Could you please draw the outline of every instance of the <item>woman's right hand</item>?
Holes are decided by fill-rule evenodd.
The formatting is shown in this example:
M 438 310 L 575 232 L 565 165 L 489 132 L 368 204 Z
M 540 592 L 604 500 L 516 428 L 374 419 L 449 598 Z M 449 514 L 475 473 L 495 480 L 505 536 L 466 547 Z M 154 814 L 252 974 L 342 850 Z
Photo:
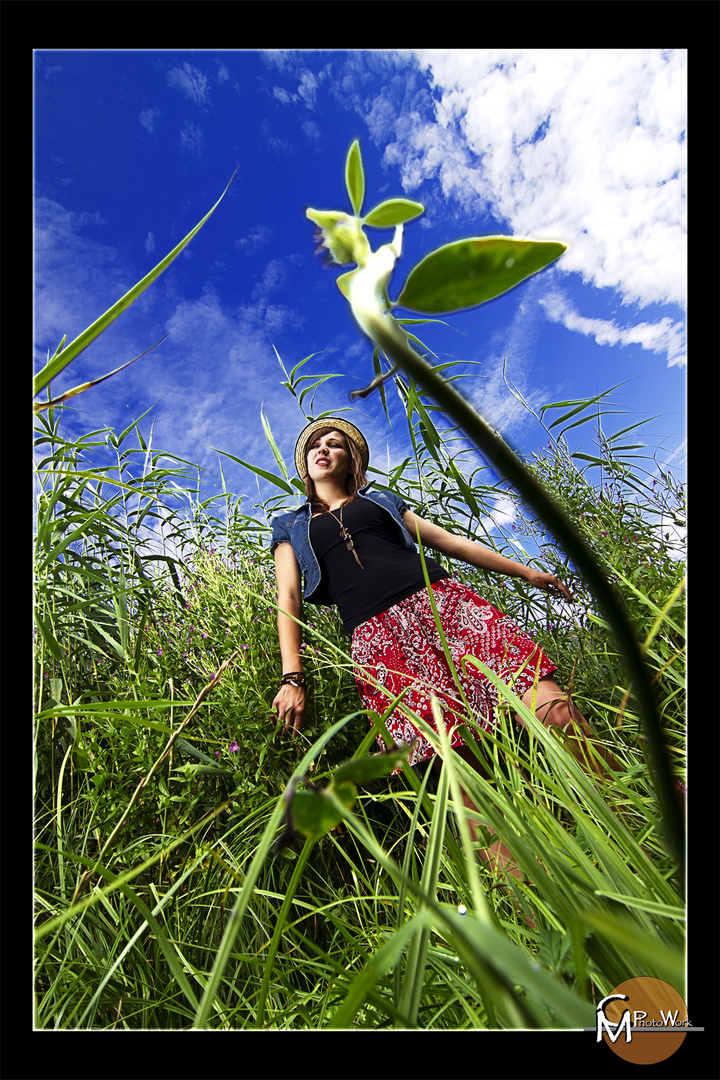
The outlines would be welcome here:
M 280 687 L 272 703 L 272 709 L 277 712 L 277 725 L 283 725 L 283 730 L 290 733 L 292 738 L 296 737 L 304 722 L 306 707 L 306 693 L 304 687 L 287 684 Z

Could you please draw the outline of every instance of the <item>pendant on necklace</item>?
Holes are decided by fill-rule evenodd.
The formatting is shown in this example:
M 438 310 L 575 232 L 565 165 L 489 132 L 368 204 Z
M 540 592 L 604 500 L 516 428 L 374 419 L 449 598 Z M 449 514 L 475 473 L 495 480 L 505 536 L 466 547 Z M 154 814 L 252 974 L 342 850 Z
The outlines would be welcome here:
M 341 537 L 346 540 L 346 546 L 348 551 L 352 552 L 356 561 L 362 570 L 364 568 L 355 549 L 351 535 L 343 525 L 341 533 Z

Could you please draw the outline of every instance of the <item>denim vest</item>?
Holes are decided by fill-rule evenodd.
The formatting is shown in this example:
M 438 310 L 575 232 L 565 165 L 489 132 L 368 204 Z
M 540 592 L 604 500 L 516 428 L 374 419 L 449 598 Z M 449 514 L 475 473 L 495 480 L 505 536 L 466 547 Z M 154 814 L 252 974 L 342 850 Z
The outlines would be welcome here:
M 308 503 L 296 510 L 278 517 L 272 522 L 271 552 L 279 543 L 287 542 L 291 544 L 303 577 L 303 599 L 309 599 L 320 583 L 321 571 L 317 558 L 311 544 L 309 536 L 311 509 Z M 401 512 L 408 508 L 400 497 L 389 491 L 369 491 L 370 484 L 357 492 L 357 497 L 368 499 L 388 512 L 399 527 L 406 547 L 416 552 L 416 545 L 402 521 Z

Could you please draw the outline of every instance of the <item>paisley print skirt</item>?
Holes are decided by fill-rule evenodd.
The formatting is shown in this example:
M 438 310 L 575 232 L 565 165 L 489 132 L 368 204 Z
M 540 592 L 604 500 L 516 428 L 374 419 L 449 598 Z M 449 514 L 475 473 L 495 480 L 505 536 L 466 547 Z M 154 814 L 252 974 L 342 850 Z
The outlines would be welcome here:
M 410 686 L 402 702 L 436 729 L 431 706 L 431 696 L 438 698 L 447 729 L 464 720 L 461 699 L 438 632 L 427 590 L 423 589 L 357 627 L 352 633 L 352 655 L 355 677 L 363 705 L 383 715 L 392 699 Z M 469 588 L 448 578 L 438 581 L 431 586 L 448 647 L 475 722 L 485 731 L 495 726 L 499 692 L 478 669 L 469 665 L 464 673 L 460 659 L 469 654 L 482 661 L 521 698 L 537 679 L 553 673 L 557 667 L 536 644 L 511 620 Z M 385 723 L 396 744 L 415 743 L 408 759 L 411 766 L 435 754 L 432 745 L 398 708 Z M 466 742 L 457 731 L 450 732 L 453 747 L 462 746 Z M 378 736 L 379 747 L 386 748 L 382 738 Z M 367 680 L 367 674 L 380 685 Z

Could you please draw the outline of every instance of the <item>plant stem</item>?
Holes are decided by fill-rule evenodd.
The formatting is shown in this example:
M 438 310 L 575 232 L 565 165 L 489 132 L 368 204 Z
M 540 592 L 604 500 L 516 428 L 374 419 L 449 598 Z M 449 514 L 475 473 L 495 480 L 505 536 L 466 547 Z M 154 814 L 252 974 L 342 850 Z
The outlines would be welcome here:
M 668 843 L 684 875 L 684 832 L 681 814 L 674 788 L 669 760 L 662 736 L 657 708 L 648 673 L 622 602 L 610 584 L 604 571 L 574 526 L 556 503 L 524 467 L 510 447 L 495 434 L 486 422 L 451 385 L 411 348 L 403 332 L 391 315 L 377 311 L 369 312 L 366 306 L 359 319 L 354 307 L 354 312 L 361 327 L 391 360 L 424 388 L 526 501 L 540 516 L 546 526 L 582 574 L 616 636 L 644 723 L 653 782 L 663 818 Z

